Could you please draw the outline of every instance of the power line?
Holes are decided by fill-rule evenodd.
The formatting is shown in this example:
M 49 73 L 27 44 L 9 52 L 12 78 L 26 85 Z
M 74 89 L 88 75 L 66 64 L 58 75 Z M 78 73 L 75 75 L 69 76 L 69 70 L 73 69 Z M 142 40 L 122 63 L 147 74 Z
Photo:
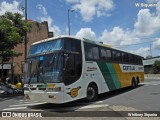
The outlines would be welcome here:
M 136 43 L 132 44 L 128 44 L 124 45 L 114 46 L 114 47 L 127 46 L 137 45 L 142 44 L 154 42 L 159 40 L 157 38 L 156 40 L 152 40 L 144 42 Z M 149 39 L 150 39 L 150 38 L 149 37 Z

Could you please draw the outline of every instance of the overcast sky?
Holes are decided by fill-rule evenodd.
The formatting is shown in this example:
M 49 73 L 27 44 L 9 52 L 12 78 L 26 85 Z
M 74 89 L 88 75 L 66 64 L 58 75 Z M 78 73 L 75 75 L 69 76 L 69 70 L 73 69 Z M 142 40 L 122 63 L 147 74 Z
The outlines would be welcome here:
M 112 47 L 116 47 L 127 51 L 141 55 L 144 57 L 151 55 L 150 48 L 151 46 L 152 56 L 160 56 L 160 0 L 28 0 L 28 19 L 29 19 L 41 22 L 44 21 L 48 21 L 49 26 L 49 30 L 54 32 L 55 36 L 60 35 L 68 34 L 68 9 L 72 9 L 76 11 L 70 12 L 71 30 L 71 35 L 73 36 L 84 37 L 92 40 L 99 41 L 103 41 L 103 43 L 111 45 Z M 18 12 L 24 15 L 24 11 L 20 8 L 24 7 L 24 0 L 0 0 L 0 15 L 2 15 L 7 11 L 14 12 L 12 13 Z

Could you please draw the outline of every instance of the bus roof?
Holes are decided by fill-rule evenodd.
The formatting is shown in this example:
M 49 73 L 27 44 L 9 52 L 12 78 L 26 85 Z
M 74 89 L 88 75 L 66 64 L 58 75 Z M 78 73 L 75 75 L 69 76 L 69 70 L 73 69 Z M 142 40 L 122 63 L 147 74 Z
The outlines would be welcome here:
M 62 38 L 71 38 L 79 40 L 83 40 L 82 39 L 77 37 L 66 35 L 60 35 L 58 36 L 45 39 L 32 43 L 32 45 L 33 45 L 45 42 L 54 40 Z
M 31 44 L 34 45 L 45 42 L 54 40 L 62 38 L 71 38 L 83 41 L 85 41 L 85 42 L 97 45 L 104 47 L 110 48 L 120 51 L 131 54 L 135 55 L 137 54 L 130 53 L 120 49 L 111 47 L 111 46 L 104 44 L 100 42 L 91 40 L 84 38 L 77 37 L 73 36 L 65 35 L 60 35 L 58 36 L 49 38 L 41 40 L 42 41 L 35 42 Z M 141 56 L 139 55 L 138 55 L 136 56 Z
M 72 36 L 64 35 L 59 36 L 50 38 L 49 38 L 39 41 L 32 43 L 32 45 L 34 45 L 45 42 L 58 39 L 63 38 L 71 38 L 79 40 L 84 41 L 88 43 L 94 44 L 102 46 L 111 48 L 111 46 L 101 43 L 97 41 L 91 40 L 84 38 L 83 38 Z

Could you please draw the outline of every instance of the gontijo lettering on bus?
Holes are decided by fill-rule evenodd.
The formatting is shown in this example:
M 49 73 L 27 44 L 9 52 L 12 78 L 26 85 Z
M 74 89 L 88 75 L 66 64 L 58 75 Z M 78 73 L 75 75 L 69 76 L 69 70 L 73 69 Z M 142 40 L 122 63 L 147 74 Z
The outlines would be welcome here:
M 135 70 L 135 66 L 123 66 L 123 70 Z

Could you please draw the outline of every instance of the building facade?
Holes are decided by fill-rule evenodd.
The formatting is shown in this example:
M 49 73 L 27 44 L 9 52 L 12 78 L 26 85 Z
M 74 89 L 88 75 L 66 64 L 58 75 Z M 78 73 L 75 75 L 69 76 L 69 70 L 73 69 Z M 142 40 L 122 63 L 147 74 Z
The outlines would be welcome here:
M 153 64 L 154 64 L 156 60 L 160 61 L 160 56 L 155 57 L 149 58 L 143 60 L 144 70 L 145 74 L 148 74 L 151 69 Z

